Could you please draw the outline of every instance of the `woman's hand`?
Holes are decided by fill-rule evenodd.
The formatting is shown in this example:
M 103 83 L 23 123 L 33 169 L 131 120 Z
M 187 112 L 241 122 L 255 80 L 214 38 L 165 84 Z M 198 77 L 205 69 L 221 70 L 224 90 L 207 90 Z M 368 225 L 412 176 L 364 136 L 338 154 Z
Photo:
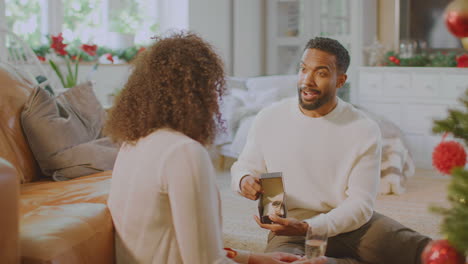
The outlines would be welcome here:
M 291 263 L 295 261 L 301 260 L 301 257 L 299 256 L 287 253 L 279 252 L 274 252 L 272 253 L 252 253 L 249 258 L 249 264 L 276 264 L 287 263 Z M 318 263 L 316 264 L 320 264 L 322 263 Z M 306 263 L 308 262 L 303 262 Z

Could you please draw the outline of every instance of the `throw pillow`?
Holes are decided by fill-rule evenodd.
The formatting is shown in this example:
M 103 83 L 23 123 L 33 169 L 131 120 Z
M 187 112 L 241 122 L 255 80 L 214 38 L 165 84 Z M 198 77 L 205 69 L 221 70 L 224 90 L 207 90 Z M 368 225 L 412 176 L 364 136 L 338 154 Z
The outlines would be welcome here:
M 94 94 L 91 81 L 69 89 L 55 98 L 46 91 L 37 87 L 31 95 L 25 105 L 21 116 L 22 126 L 31 149 L 44 175 L 49 176 L 58 181 L 71 179 L 93 173 L 112 169 L 119 147 L 111 143 L 109 139 L 102 136 L 102 129 L 105 117 L 105 112 Z

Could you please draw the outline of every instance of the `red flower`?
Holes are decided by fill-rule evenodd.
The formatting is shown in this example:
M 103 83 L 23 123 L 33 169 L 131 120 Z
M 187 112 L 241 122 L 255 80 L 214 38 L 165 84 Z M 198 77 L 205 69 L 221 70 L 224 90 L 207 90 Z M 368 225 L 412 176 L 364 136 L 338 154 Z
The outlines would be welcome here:
M 468 53 L 467 55 L 466 53 L 462 55 L 457 58 L 457 67 L 468 67 Z
M 147 49 L 145 47 L 141 47 L 137 52 L 138 53 L 145 51 Z
M 112 54 L 108 53 L 104 56 L 106 56 L 106 59 L 113 63 L 114 63 L 114 60 Z
M 390 61 L 394 62 L 397 58 L 394 56 L 390 56 L 389 59 Z
M 46 61 L 46 58 L 42 56 L 37 55 L 37 58 L 40 59 L 38 60 L 43 62 Z
M 400 60 L 399 59 L 395 59 L 393 62 L 398 65 L 400 65 Z
M 60 35 L 54 36 L 52 34 L 51 39 L 52 39 L 51 48 L 58 54 L 64 56 L 68 54 L 67 51 L 65 51 L 67 44 L 64 44 L 63 41 L 62 33 L 58 34 Z
M 92 45 L 82 44 L 81 47 L 81 49 L 89 55 L 91 56 L 95 56 L 96 54 L 97 49 L 97 45 Z

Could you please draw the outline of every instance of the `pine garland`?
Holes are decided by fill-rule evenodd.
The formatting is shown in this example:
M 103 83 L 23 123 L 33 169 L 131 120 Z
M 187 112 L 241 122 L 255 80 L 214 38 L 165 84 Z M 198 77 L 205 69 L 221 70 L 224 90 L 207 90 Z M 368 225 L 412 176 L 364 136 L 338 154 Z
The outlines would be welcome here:
M 386 53 L 384 61 L 381 66 L 394 66 L 417 67 L 460 67 L 457 60 L 461 55 L 454 52 L 444 53 L 440 52 L 434 53 L 421 53 L 409 58 L 401 58 L 399 53 L 392 51 Z

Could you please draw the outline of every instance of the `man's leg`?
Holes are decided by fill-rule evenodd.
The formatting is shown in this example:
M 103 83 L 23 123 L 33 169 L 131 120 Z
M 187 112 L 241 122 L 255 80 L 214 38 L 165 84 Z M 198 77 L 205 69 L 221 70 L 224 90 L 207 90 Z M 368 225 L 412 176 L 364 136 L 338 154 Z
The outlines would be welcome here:
M 305 236 L 276 236 L 270 231 L 268 238 L 268 243 L 265 252 L 282 252 L 289 253 L 297 255 L 305 255 Z M 329 257 L 327 264 L 360 264 L 362 263 L 349 258 L 343 259 L 337 259 Z
M 392 219 L 375 212 L 370 221 L 357 230 L 329 238 L 326 255 L 336 257 L 351 257 L 365 263 L 378 264 L 417 264 L 421 263 L 420 257 L 423 249 L 429 243 L 431 239 L 416 232 L 404 226 Z
M 429 243 L 431 239 L 416 232 L 404 226 L 392 219 L 375 212 L 373 216 L 367 223 L 357 230 L 328 238 L 327 250 L 325 255 L 330 258 L 329 264 L 367 263 L 374 264 L 417 264 L 421 263 L 420 257 L 423 249 Z M 271 252 L 278 251 L 301 255 L 304 255 L 304 237 L 274 236 L 270 231 L 266 252 Z
M 305 251 L 305 236 L 277 236 L 270 232 L 269 231 L 268 240 L 267 246 L 264 252 L 282 252 L 289 253 L 297 255 L 304 255 Z

